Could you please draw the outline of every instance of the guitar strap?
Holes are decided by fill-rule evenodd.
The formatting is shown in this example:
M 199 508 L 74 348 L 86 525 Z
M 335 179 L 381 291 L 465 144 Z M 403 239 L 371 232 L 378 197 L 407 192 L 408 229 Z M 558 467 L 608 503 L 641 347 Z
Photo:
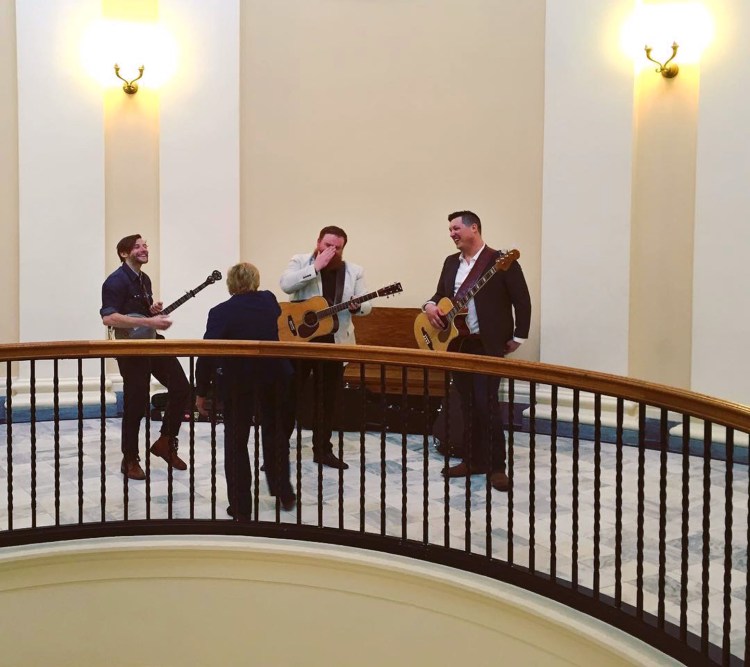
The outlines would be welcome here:
M 474 265 L 465 279 L 460 286 L 453 298 L 454 301 L 459 301 L 464 298 L 469 291 L 473 288 L 481 276 L 487 271 L 498 256 L 498 252 L 486 245 L 483 251 L 477 259 Z

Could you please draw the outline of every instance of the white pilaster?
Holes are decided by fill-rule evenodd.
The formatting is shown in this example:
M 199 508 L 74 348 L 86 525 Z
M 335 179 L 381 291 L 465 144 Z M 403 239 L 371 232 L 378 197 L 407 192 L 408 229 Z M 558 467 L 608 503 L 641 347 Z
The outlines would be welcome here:
M 619 31 L 632 6 L 631 0 L 547 0 L 545 59 L 545 121 L 541 261 L 541 303 L 537 311 L 541 319 L 540 361 L 625 375 L 628 371 L 629 277 L 634 85 L 632 64 L 619 52 Z M 572 420 L 572 392 L 559 392 L 558 418 Z M 542 418 L 551 416 L 550 397 L 543 391 L 537 395 L 536 416 Z M 584 410 L 578 415 L 582 423 L 593 423 L 593 412 Z M 614 404 L 605 403 L 602 408 L 614 419 Z M 632 420 L 632 406 L 628 406 L 626 417 Z
M 159 0 L 160 20 L 175 32 L 180 49 L 178 73 L 162 91 L 160 103 L 160 241 L 158 249 L 161 276 L 160 297 L 168 304 L 199 284 L 216 268 L 224 275 L 227 268 L 239 259 L 240 223 L 239 178 L 239 0 Z M 176 311 L 169 338 L 202 338 L 209 308 L 228 297 L 223 279 L 218 285 L 211 285 Z
M 19 329 L 21 342 L 103 338 L 104 332 L 99 315 L 101 283 L 104 277 L 104 145 L 102 92 L 81 72 L 80 51 L 81 36 L 88 24 L 101 16 L 101 0 L 57 0 L 51 3 L 16 2 L 18 81 L 19 165 Z M 61 362 L 59 372 L 63 383 L 75 386 L 76 362 Z M 41 362 L 36 366 L 41 389 L 52 376 L 51 362 Z M 83 365 L 87 383 L 98 382 L 98 362 L 93 360 Z M 27 391 L 19 381 L 13 391 L 22 394 Z M 20 394 L 16 403 L 24 402 Z
M 619 50 L 619 31 L 633 3 L 629 0 L 548 0 L 545 69 L 545 126 L 543 188 L 541 304 L 537 311 L 542 321 L 540 361 L 618 374 L 628 374 L 629 265 L 634 82 L 632 64 Z
M 32 2 L 17 2 L 19 162 L 20 250 L 20 337 L 22 342 L 96 338 L 104 336 L 99 315 L 101 282 L 104 276 L 104 254 L 103 107 L 101 91 L 89 85 L 81 71 L 78 49 L 81 34 L 87 23 L 100 15 L 100 0 L 60 0 L 41 8 Z

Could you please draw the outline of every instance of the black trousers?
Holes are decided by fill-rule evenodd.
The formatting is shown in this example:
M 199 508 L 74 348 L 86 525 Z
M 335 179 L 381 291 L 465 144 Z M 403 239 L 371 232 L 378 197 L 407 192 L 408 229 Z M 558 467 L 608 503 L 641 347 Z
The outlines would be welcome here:
M 181 366 L 176 357 L 123 357 L 116 360 L 123 380 L 124 408 L 122 423 L 121 450 L 125 458 L 136 458 L 139 454 L 138 438 L 141 421 L 149 408 L 150 400 L 150 379 L 152 375 L 168 390 L 168 401 L 160 432 L 173 438 L 177 436 L 184 417 L 190 395 L 190 385 Z
M 308 378 L 312 373 L 313 389 L 313 452 L 315 456 L 321 456 L 332 451 L 333 417 L 337 399 L 342 382 L 344 370 L 344 362 L 336 361 L 301 361 L 296 368 L 295 381 L 298 398 L 302 396 L 304 385 Z
M 237 514 L 250 515 L 252 504 L 252 476 L 249 449 L 249 442 L 252 424 L 259 422 L 265 472 L 270 494 L 275 496 L 291 493 L 288 426 L 292 406 L 289 381 L 280 379 L 275 382 L 240 383 L 224 390 L 224 439 L 225 471 L 229 504 Z
M 455 385 L 461 396 L 462 411 L 464 419 L 464 462 L 472 468 L 495 471 L 504 471 L 506 462 L 506 443 L 498 396 L 500 377 L 475 373 L 461 373 L 457 372 L 452 375 Z M 470 337 L 464 341 L 460 348 L 461 352 L 486 356 L 483 345 L 478 338 Z

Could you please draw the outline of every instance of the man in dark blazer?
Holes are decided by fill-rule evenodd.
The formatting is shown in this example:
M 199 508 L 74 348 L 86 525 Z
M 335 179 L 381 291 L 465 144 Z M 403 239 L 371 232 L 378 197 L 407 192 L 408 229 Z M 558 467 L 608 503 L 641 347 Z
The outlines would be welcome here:
M 506 271 L 499 271 L 480 289 L 469 303 L 466 319 L 469 334 L 456 340 L 455 350 L 472 354 L 502 357 L 517 350 L 528 336 L 531 314 L 531 303 L 528 288 L 520 265 L 514 261 Z M 459 465 L 443 468 L 443 475 L 449 478 L 489 473 L 492 486 L 499 491 L 507 491 L 510 484 L 505 472 L 506 449 L 504 432 L 498 403 L 499 377 L 472 373 L 454 373 L 454 382 L 461 396 L 467 434 L 471 437 L 465 447 L 464 459 Z M 446 325 L 437 304 L 444 297 L 453 298 L 468 277 L 470 286 L 491 267 L 498 253 L 487 246 L 482 238 L 481 221 L 472 211 L 459 211 L 449 215 L 449 234 L 459 252 L 447 257 L 443 266 L 436 292 L 423 308 L 433 327 L 442 328 Z
M 291 431 L 290 422 L 293 418 L 290 395 L 292 367 L 287 359 L 240 357 L 200 357 L 196 366 L 196 405 L 201 414 L 207 415 L 206 398 L 214 378 L 223 404 L 225 468 L 229 506 L 226 511 L 237 519 L 248 519 L 251 512 L 251 472 L 248 444 L 253 417 L 260 412 L 264 467 L 270 494 L 277 497 L 284 510 L 292 510 L 297 502 L 289 478 L 289 444 L 287 434 Z M 259 291 L 259 272 L 253 264 L 241 263 L 230 268 L 227 277 L 227 286 L 232 298 L 210 309 L 204 339 L 259 340 L 278 341 L 277 320 L 282 311 L 274 295 L 269 291 Z

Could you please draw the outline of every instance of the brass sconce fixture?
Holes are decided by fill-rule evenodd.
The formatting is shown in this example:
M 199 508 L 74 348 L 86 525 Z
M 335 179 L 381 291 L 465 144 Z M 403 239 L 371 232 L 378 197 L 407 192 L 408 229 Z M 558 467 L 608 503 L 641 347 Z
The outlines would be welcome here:
M 673 42 L 672 47 L 672 54 L 663 64 L 651 57 L 652 46 L 645 46 L 645 51 L 647 59 L 655 63 L 660 66 L 655 71 L 659 73 L 666 78 L 674 78 L 679 73 L 679 66 L 675 63 L 672 62 L 677 53 L 679 46 L 676 42 Z
M 128 81 L 119 74 L 120 68 L 118 64 L 114 64 L 114 70 L 117 77 L 124 82 L 123 89 L 126 93 L 131 95 L 136 93 L 138 90 L 138 86 L 136 82 L 143 76 L 144 66 L 138 67 L 139 75 L 130 81 Z

